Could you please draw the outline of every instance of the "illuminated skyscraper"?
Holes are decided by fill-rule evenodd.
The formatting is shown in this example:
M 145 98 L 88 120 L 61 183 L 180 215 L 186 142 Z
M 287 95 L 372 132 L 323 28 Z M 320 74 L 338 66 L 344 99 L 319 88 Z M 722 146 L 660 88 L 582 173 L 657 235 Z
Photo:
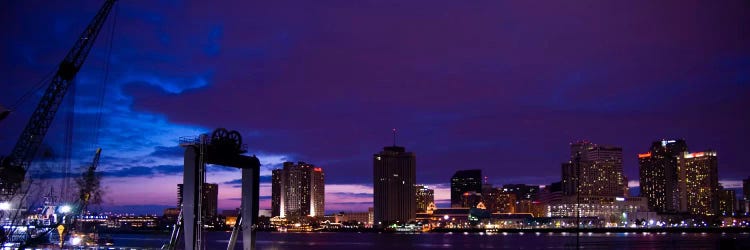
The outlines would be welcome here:
M 680 211 L 698 215 L 715 215 L 718 209 L 718 203 L 717 194 L 719 190 L 718 175 L 718 165 L 716 152 L 712 151 L 689 153 L 685 152 L 682 157 L 678 157 L 678 167 Z
M 481 170 L 477 169 L 471 170 L 462 170 L 455 172 L 451 179 L 451 207 L 463 207 L 462 200 L 464 194 L 472 192 L 476 194 L 481 194 L 482 190 L 482 179 Z
M 736 210 L 735 208 L 736 200 L 736 194 L 734 190 L 728 189 L 724 189 L 720 187 L 717 195 L 718 203 L 718 214 L 725 216 L 732 216 Z
M 299 162 L 296 164 L 292 162 L 285 162 L 283 169 L 277 169 L 272 172 L 272 215 L 278 211 L 278 216 L 285 217 L 302 217 L 306 216 L 319 217 L 324 216 L 324 176 L 322 168 L 303 162 Z
M 580 175 L 580 184 L 578 188 L 581 195 L 606 196 L 623 196 L 626 189 L 625 179 L 623 174 L 622 157 L 622 148 L 618 147 L 597 145 L 586 141 L 571 143 L 571 159 L 570 163 L 574 169 L 579 162 L 580 164 L 579 168 L 580 173 L 573 172 L 571 173 Z
M 283 202 L 281 198 L 281 193 L 283 170 L 281 169 L 273 169 L 272 172 L 272 187 L 271 194 L 272 192 L 271 207 L 272 207 L 271 211 L 272 216 L 281 216 L 281 207 L 283 206 Z
M 685 140 L 664 140 L 653 142 L 648 153 L 638 154 L 640 178 L 640 182 L 641 196 L 647 198 L 649 208 L 653 211 L 662 213 L 667 212 L 677 212 L 680 204 L 678 193 L 678 157 L 683 155 L 687 150 L 687 146 Z
M 490 189 L 484 188 L 482 195 L 483 204 L 484 203 L 487 210 L 492 213 L 514 213 L 515 211 L 516 195 L 512 192 L 506 192 L 501 188 L 494 187 Z
M 422 213 L 426 212 L 427 208 L 430 203 L 434 203 L 434 191 L 433 189 L 429 189 L 428 186 L 424 185 L 416 185 L 415 190 L 417 213 Z
M 407 223 L 416 219 L 416 203 L 414 187 L 416 180 L 416 158 L 414 153 L 405 151 L 405 147 L 394 146 L 384 147 L 383 151 L 373 155 L 374 219 L 374 226 L 381 227 L 390 223 Z

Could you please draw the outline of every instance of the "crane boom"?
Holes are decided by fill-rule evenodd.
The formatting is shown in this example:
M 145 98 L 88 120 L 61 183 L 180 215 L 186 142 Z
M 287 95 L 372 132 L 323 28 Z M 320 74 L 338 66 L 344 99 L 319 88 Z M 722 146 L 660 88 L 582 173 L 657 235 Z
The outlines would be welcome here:
M 0 167 L 0 193 L 7 195 L 12 195 L 23 180 L 28 169 L 51 124 L 60 105 L 65 95 L 88 55 L 102 27 L 116 0 L 106 0 L 104 4 L 93 19 L 82 33 L 72 48 L 63 59 L 39 103 L 26 126 L 21 134 L 10 155 L 2 159 Z
M 100 185 L 100 181 L 97 175 L 96 170 L 99 164 L 101 152 L 102 148 L 98 148 L 93 159 L 92 164 L 88 167 L 87 171 L 83 173 L 82 178 L 79 184 L 79 206 L 75 209 L 77 210 L 76 214 L 85 213 L 92 195 L 98 195 L 94 193 L 99 191 Z

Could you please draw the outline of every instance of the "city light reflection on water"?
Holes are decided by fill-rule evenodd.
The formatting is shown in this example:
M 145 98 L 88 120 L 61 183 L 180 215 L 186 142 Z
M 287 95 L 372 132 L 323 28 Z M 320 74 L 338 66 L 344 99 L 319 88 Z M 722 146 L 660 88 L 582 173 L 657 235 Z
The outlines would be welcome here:
M 493 248 L 531 248 L 538 249 L 575 247 L 577 237 L 580 241 L 580 245 L 585 248 L 652 249 L 719 249 L 727 244 L 737 249 L 750 249 L 750 235 L 746 233 L 664 233 L 639 233 L 581 232 L 581 238 L 575 233 L 561 232 L 544 234 L 540 231 L 528 234 L 501 232 L 495 234 L 478 232 L 457 234 L 449 233 L 420 233 L 416 234 L 366 233 L 277 233 L 259 232 L 257 236 L 257 249 L 302 249 L 306 250 L 325 249 L 425 249 L 446 248 L 450 249 Z M 165 235 L 111 235 L 117 246 L 144 247 L 160 247 L 169 237 Z M 224 232 L 211 232 L 206 236 L 208 249 L 218 249 L 226 247 L 229 234 Z

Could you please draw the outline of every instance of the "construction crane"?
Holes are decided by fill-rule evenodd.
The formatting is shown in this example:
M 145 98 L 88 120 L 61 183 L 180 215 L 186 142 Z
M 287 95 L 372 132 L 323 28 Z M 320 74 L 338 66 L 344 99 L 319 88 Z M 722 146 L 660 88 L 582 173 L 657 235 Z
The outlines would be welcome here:
M 106 0 L 104 4 L 93 19 L 82 33 L 72 48 L 59 65 L 43 96 L 12 150 L 11 154 L 0 159 L 0 197 L 12 197 L 19 188 L 32 161 L 47 132 L 64 97 L 88 55 L 100 31 L 116 0 Z
M 83 174 L 81 178 L 78 182 L 79 190 L 79 195 L 78 204 L 76 208 L 76 214 L 81 214 L 85 213 L 89 204 L 91 200 L 97 201 L 101 197 L 95 197 L 98 195 L 97 193 L 100 187 L 100 181 L 97 175 L 96 170 L 98 166 L 102 149 L 98 148 L 93 159 L 92 163 Z

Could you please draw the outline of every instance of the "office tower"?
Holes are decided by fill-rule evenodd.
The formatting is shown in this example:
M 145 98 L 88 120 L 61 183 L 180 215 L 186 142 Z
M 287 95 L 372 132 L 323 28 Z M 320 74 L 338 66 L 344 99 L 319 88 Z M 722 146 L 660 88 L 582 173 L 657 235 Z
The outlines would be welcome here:
M 736 200 L 736 194 L 734 190 L 728 189 L 723 189 L 720 185 L 719 191 L 717 195 L 718 201 L 718 214 L 725 216 L 732 216 L 736 210 L 735 208 Z
M 689 153 L 685 152 L 682 157 L 678 157 L 678 167 L 679 189 L 680 204 L 681 212 L 686 212 L 697 215 L 715 215 L 718 209 L 718 200 L 716 196 L 719 188 L 718 179 L 718 165 L 716 152 L 712 151 Z
M 687 150 L 687 146 L 685 140 L 664 140 L 653 142 L 649 151 L 642 154 L 638 154 L 641 196 L 647 198 L 649 208 L 653 211 L 662 213 L 667 212 L 677 212 L 679 207 L 678 184 L 678 157 L 683 155 Z
M 485 206 L 489 212 L 494 213 L 514 213 L 515 211 L 516 195 L 511 192 L 506 192 L 501 188 L 493 188 L 490 190 L 484 190 L 482 194 L 482 199 Z
M 216 218 L 218 206 L 218 184 L 208 183 L 203 183 L 202 209 L 203 221 L 211 221 Z M 177 206 L 178 204 L 178 209 L 182 209 L 183 195 L 183 184 L 178 184 L 178 199 Z
M 415 188 L 416 205 L 416 209 L 417 213 L 422 213 L 426 212 L 427 208 L 430 203 L 434 203 L 434 191 L 433 189 L 429 189 L 428 186 L 424 185 L 416 185 Z
M 743 193 L 744 211 L 746 213 L 750 213 L 750 177 L 747 177 L 749 178 L 743 180 Z
M 600 196 L 625 196 L 624 191 L 627 185 L 624 181 L 622 162 L 622 148 L 618 147 L 597 145 L 586 141 L 571 143 L 571 159 L 570 163 L 575 169 L 577 164 L 581 164 L 578 167 L 580 178 L 579 190 L 581 195 Z
M 375 227 L 382 227 L 391 223 L 407 223 L 416 219 L 416 202 L 414 188 L 416 180 L 416 158 L 414 153 L 410 152 L 406 152 L 405 147 L 394 146 L 384 147 L 382 151 L 373 155 L 374 218 Z
M 324 215 L 324 175 L 322 168 L 303 162 L 294 163 L 292 162 L 285 162 L 282 169 L 277 169 L 272 172 L 272 216 L 277 210 L 280 217 L 296 218 L 308 216 L 315 217 L 320 217 Z M 278 201 L 274 200 L 278 197 Z
M 562 174 L 562 178 L 561 182 L 562 190 L 563 195 L 576 195 L 577 181 L 578 179 L 575 165 L 570 161 L 561 164 Z
M 534 185 L 516 184 L 507 184 L 503 186 L 503 191 L 506 192 L 514 193 L 518 200 L 536 200 L 539 190 L 539 186 Z
M 272 192 L 271 203 L 271 213 L 273 217 L 281 216 L 281 209 L 284 205 L 282 198 L 281 200 L 282 194 L 282 183 L 283 169 L 273 169 L 272 172 L 272 187 L 271 194 Z
M 482 179 L 481 170 L 477 169 L 471 170 L 462 170 L 455 172 L 451 180 L 451 207 L 462 207 L 462 198 L 464 193 L 473 192 L 481 194 L 482 190 Z

